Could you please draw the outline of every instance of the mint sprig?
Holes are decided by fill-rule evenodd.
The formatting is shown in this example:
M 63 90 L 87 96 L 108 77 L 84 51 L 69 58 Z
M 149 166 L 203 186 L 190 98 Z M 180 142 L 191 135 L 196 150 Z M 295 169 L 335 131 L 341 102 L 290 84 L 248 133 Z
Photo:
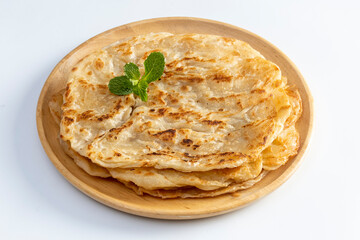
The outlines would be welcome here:
M 148 97 L 147 93 L 148 83 L 146 81 L 142 81 L 140 80 L 138 84 L 134 86 L 133 91 L 134 94 L 140 96 L 141 100 L 145 102 L 147 102 Z
M 131 62 L 129 63 L 127 63 L 124 67 L 124 71 L 126 76 L 131 80 L 139 80 L 140 78 L 140 73 L 139 69 L 137 65 Z
M 159 79 L 163 73 L 165 65 L 165 62 L 163 54 L 159 52 L 152 52 L 144 62 L 145 72 L 144 77 L 143 75 L 142 80 L 146 80 L 148 84 Z
M 164 55 L 160 52 L 152 52 L 147 58 L 144 63 L 145 73 L 140 79 L 140 72 L 138 66 L 135 64 L 130 62 L 125 65 L 124 68 L 125 75 L 112 78 L 109 83 L 108 87 L 111 93 L 118 95 L 127 95 L 133 93 L 141 98 L 142 101 L 146 102 L 148 98 L 147 89 L 150 83 L 158 80 L 162 75 L 164 71 L 165 65 L 165 60 Z
M 108 87 L 111 92 L 117 95 L 127 95 L 133 92 L 133 84 L 129 79 L 127 76 L 119 76 L 121 77 L 116 77 L 110 80 Z

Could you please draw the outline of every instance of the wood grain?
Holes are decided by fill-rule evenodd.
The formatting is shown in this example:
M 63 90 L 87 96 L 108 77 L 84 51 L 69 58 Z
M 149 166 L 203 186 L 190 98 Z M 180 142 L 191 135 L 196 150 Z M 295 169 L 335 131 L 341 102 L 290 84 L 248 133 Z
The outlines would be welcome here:
M 65 178 L 77 188 L 92 198 L 106 205 L 125 212 L 146 217 L 165 219 L 194 219 L 218 215 L 241 208 L 275 190 L 291 176 L 302 161 L 310 140 L 313 123 L 313 101 L 309 90 L 301 74 L 294 64 L 279 49 L 260 37 L 246 30 L 227 24 L 205 19 L 178 17 L 145 20 L 128 24 L 111 29 L 92 38 L 80 45 L 61 60 L 52 71 L 44 85 L 39 98 L 36 113 L 38 133 L 43 146 L 49 158 Z M 260 182 L 251 188 L 234 194 L 228 194 L 214 198 L 194 199 L 172 199 L 164 200 L 148 196 L 139 196 L 115 180 L 104 179 L 90 176 L 80 169 L 62 150 L 58 140 L 58 127 L 52 119 L 48 106 L 48 102 L 53 94 L 65 87 L 67 77 L 71 68 L 81 59 L 90 53 L 121 39 L 151 32 L 192 33 L 214 34 L 239 39 L 248 43 L 268 59 L 274 62 L 281 68 L 283 75 L 287 77 L 290 84 L 295 84 L 299 89 L 303 102 L 303 114 L 297 124 L 301 139 L 299 153 L 285 165 L 269 174 Z

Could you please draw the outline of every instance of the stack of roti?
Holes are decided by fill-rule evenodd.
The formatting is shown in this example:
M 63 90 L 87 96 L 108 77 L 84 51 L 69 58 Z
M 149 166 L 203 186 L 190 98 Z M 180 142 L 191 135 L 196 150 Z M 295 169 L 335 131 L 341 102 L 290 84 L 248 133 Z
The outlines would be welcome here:
M 282 76 L 279 67 L 266 59 L 258 52 L 242 41 L 219 36 L 199 34 L 187 34 L 175 35 L 168 33 L 153 33 L 119 41 L 87 56 L 74 66 L 68 78 L 66 89 L 54 96 L 49 105 L 51 111 L 60 128 L 60 140 L 65 151 L 75 162 L 81 168 L 90 175 L 105 178 L 114 178 L 140 195 L 146 194 L 163 198 L 193 198 L 212 197 L 249 188 L 262 179 L 268 171 L 272 171 L 285 164 L 292 156 L 296 155 L 299 147 L 299 136 L 295 124 L 302 112 L 300 95 L 294 87 L 288 86 L 286 78 Z M 123 70 L 126 63 L 132 62 L 139 66 L 141 74 L 144 74 L 143 64 L 148 55 L 155 51 L 163 53 L 166 63 L 164 73 L 160 80 L 150 83 L 148 90 L 148 101 L 144 102 L 137 96 L 132 94 L 124 96 L 113 95 L 107 87 L 110 79 L 124 74 Z

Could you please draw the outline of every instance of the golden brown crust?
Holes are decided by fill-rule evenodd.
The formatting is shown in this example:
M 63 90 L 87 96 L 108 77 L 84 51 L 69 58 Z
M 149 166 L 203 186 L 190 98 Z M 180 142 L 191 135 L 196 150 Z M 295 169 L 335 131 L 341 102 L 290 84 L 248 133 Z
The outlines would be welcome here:
M 90 159 L 82 156 L 71 149 L 69 143 L 61 141 L 64 151 L 72 158 L 79 167 L 92 176 L 107 177 L 113 177 L 124 183 L 133 184 L 138 192 L 142 189 L 142 194 L 147 192 L 151 195 L 162 195 L 163 198 L 176 197 L 195 197 L 189 193 L 197 192 L 200 196 L 206 196 L 222 194 L 234 191 L 240 187 L 234 187 L 246 181 L 252 182 L 260 172 L 264 162 L 266 169 L 276 168 L 285 163 L 295 149 L 291 147 L 292 140 L 286 141 L 289 135 L 294 134 L 294 128 L 289 128 L 276 139 L 262 154 L 262 158 L 252 161 L 244 163 L 241 167 L 213 170 L 206 172 L 198 172 L 184 173 L 169 169 L 161 170 L 147 167 L 141 168 L 122 169 L 118 168 L 108 170 L 92 163 Z M 50 104 L 49 105 L 51 112 L 61 108 L 62 99 L 55 95 L 53 99 L 61 99 Z M 188 139 L 183 139 L 183 144 L 192 144 L 192 140 Z M 154 191 L 157 189 L 168 189 L 173 187 L 172 191 Z M 112 156 L 121 156 L 121 153 L 114 151 Z M 194 187 L 201 189 L 202 193 L 193 190 Z M 230 155 L 223 152 L 222 156 Z M 151 153 L 154 155 L 158 155 L 162 153 Z M 225 161 L 224 158 L 219 161 Z M 215 188 L 219 190 L 214 192 Z
M 253 179 L 251 179 L 241 183 L 236 183 L 232 184 L 227 187 L 214 190 L 210 191 L 203 191 L 199 189 L 193 187 L 187 188 L 165 189 L 149 190 L 138 186 L 130 182 L 123 182 L 124 185 L 130 188 L 135 191 L 138 195 L 142 195 L 147 194 L 155 197 L 159 197 L 164 199 L 179 198 L 197 198 L 214 197 L 225 194 L 229 193 L 233 193 L 239 191 L 244 190 L 251 187 L 261 180 L 261 179 L 267 175 L 267 171 L 263 171 L 263 172 Z
M 49 105 L 55 120 L 61 118 L 61 139 L 69 143 L 69 153 L 77 164 L 91 175 L 106 177 L 112 176 L 122 182 L 127 183 L 139 193 L 146 193 L 164 198 L 181 197 L 201 197 L 214 196 L 249 187 L 257 181 L 261 169 L 273 170 L 282 165 L 297 152 L 299 145 L 299 137 L 295 128 L 295 124 L 302 111 L 300 96 L 296 89 L 289 88 L 285 79 L 276 65 L 266 60 L 247 44 L 237 40 L 215 36 L 192 34 L 174 36 L 170 34 L 151 34 L 133 38 L 121 43 L 114 44 L 96 53 L 91 54 L 74 66 L 65 91 L 61 117 L 61 110 L 55 109 L 57 100 L 53 100 Z M 108 81 L 115 76 L 121 75 L 123 65 L 131 61 L 141 66 L 148 55 L 154 51 L 163 51 L 167 62 L 164 74 L 160 80 L 151 84 L 148 89 L 149 100 L 146 104 L 133 95 L 119 96 L 110 93 L 107 87 Z

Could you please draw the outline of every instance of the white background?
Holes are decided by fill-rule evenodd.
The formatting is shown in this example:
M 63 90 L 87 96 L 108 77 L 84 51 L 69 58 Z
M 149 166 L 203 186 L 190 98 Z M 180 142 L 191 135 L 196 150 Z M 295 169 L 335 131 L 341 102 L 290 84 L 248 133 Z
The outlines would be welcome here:
M 0 191 L 0 239 L 106 239 L 110 238 L 119 239 L 229 239 L 359 239 L 360 212 L 359 143 L 360 64 L 359 1 L 228 1 L 224 0 L 208 1 L 184 0 L 176 1 L 74 1 L 12 1 L 0 0 Z M 143 19 L 168 16 L 189 16 L 207 18 L 233 24 L 251 31 L 272 42 L 293 60 L 303 74 L 314 96 L 316 118 L 312 142 L 307 157 L 296 173 L 276 191 L 246 208 L 229 214 L 202 220 L 184 221 L 169 221 L 148 219 L 123 213 L 104 206 L 84 195 L 65 180 L 48 159 L 41 146 L 36 129 L 35 112 L 38 96 L 47 77 L 58 61 L 75 47 L 92 36 L 119 25 Z

